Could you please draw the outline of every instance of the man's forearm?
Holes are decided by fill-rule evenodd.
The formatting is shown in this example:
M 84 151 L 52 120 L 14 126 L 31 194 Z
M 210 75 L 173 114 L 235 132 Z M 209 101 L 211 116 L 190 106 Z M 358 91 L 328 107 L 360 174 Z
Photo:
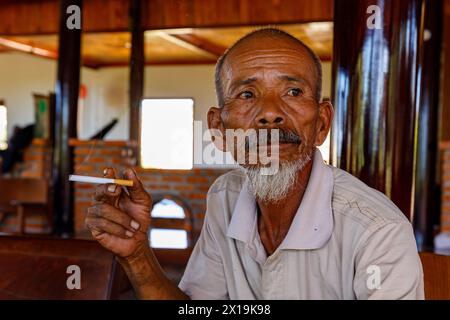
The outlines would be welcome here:
M 127 258 L 117 258 L 124 269 L 134 288 L 137 295 L 140 299 L 170 299 L 179 300 L 188 299 L 190 298 L 171 281 L 166 277 L 152 250 L 148 247 L 144 247 L 131 257 Z

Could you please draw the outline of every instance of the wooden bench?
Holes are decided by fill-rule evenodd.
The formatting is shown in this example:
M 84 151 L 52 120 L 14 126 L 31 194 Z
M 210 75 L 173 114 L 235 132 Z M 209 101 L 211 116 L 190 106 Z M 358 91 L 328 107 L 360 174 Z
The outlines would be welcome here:
M 96 241 L 53 238 L 44 238 L 28 236 L 24 237 L 14 236 L 0 236 L 0 299 L 118 299 L 122 293 L 131 288 L 124 272 L 111 253 L 104 249 Z M 75 289 L 70 290 L 67 286 L 67 279 L 72 275 L 66 271 L 70 265 L 79 266 L 81 273 L 81 290 Z
M 50 231 L 51 232 L 53 221 L 53 215 L 51 195 L 49 187 L 48 181 L 44 179 L 26 178 L 0 178 L 0 213 L 12 213 L 17 215 L 18 234 L 25 234 L 25 222 L 27 211 L 35 211 L 43 212 L 46 214 Z
M 100 246 L 96 241 L 90 240 L 50 238 L 45 238 L 29 236 L 0 236 L 0 299 L 117 299 L 125 292 L 131 288 L 124 272 L 111 253 Z M 424 271 L 425 296 L 427 300 L 440 299 L 450 299 L 450 256 L 421 252 L 420 256 Z M 191 253 L 190 249 L 183 250 L 165 249 L 155 249 L 156 255 L 164 267 L 176 266 L 184 268 Z M 67 274 L 67 268 L 72 265 L 80 266 L 81 273 L 81 290 L 74 289 L 70 290 L 67 286 L 67 279 L 71 274 Z
M 450 256 L 443 255 L 425 252 L 421 252 L 420 257 L 422 262 L 424 274 L 425 296 L 425 300 L 450 300 Z

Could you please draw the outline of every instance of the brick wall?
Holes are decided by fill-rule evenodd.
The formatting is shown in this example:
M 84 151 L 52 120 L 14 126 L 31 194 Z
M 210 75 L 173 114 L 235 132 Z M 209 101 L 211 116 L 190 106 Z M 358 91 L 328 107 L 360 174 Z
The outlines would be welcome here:
M 101 176 L 102 172 L 105 167 L 116 167 L 119 171 L 130 166 L 134 167 L 144 184 L 148 192 L 153 195 L 164 194 L 170 194 L 180 197 L 187 205 L 190 209 L 193 217 L 193 225 L 194 237 L 197 236 L 201 228 L 206 208 L 206 194 L 210 186 L 216 178 L 228 170 L 207 169 L 177 170 L 167 170 L 145 169 L 135 166 L 137 157 L 134 151 L 135 145 L 129 142 L 123 141 L 102 141 L 98 142 L 88 141 L 73 141 L 75 160 L 75 168 L 74 172 L 77 174 Z M 84 219 L 87 207 L 91 204 L 93 193 L 95 189 L 95 185 L 79 183 L 75 183 L 75 229 L 77 233 L 85 233 Z
M 195 168 L 191 170 L 165 170 L 145 169 L 139 168 L 137 171 L 143 182 L 147 190 L 152 194 L 171 194 L 179 197 L 186 202 L 191 211 L 193 219 L 193 225 L 194 237 L 196 238 L 202 226 L 206 208 L 206 195 L 209 188 L 214 181 L 227 170 L 207 169 L 201 169 Z
M 104 167 L 113 167 L 119 169 L 126 167 L 135 165 L 134 145 L 125 141 L 113 141 L 109 142 L 103 141 L 71 141 L 74 148 L 74 174 L 97 176 L 101 177 Z M 80 233 L 85 230 L 84 221 L 86 210 L 91 204 L 96 185 L 92 184 L 78 183 L 74 183 L 74 216 L 75 232 Z
M 450 143 L 441 143 L 442 153 L 442 176 L 441 209 L 441 232 L 444 232 L 450 235 Z
M 101 176 L 104 167 L 113 167 L 119 170 L 132 166 L 137 172 L 147 189 L 152 195 L 169 194 L 179 197 L 184 201 L 191 211 L 193 218 L 193 224 L 194 238 L 198 235 L 202 225 L 206 207 L 206 194 L 210 186 L 216 178 L 227 171 L 214 169 L 170 170 L 142 169 L 136 166 L 135 144 L 125 141 L 79 141 L 75 140 L 70 142 L 74 149 L 74 174 Z M 35 178 L 50 177 L 51 161 L 51 149 L 46 141 L 36 139 L 31 146 L 24 152 L 24 161 L 15 166 L 12 175 L 16 177 L 24 177 Z M 74 214 L 75 232 L 82 234 L 86 232 L 84 224 L 84 219 L 87 207 L 91 205 L 92 197 L 96 185 L 79 183 L 74 183 Z M 26 233 L 41 233 L 49 231 L 45 214 L 37 212 L 27 215 L 26 226 Z M 9 216 L 0 228 L 0 232 L 14 232 L 16 228 L 15 216 Z
M 51 158 L 51 148 L 47 140 L 39 139 L 34 139 L 29 147 L 25 149 L 23 156 L 23 161 L 15 164 L 13 169 L 11 175 L 15 177 L 32 178 L 50 178 Z

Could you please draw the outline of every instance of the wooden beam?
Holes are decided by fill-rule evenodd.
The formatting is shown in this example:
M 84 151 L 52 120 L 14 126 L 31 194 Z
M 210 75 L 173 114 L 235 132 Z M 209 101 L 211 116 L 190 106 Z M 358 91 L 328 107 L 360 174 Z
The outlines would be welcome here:
M 145 30 L 179 28 L 217 27 L 249 25 L 265 25 L 314 22 L 323 21 L 333 21 L 334 7 L 334 0 L 225 0 L 145 0 L 148 4 L 146 19 L 143 21 Z
M 77 29 L 69 30 L 66 25 L 66 8 L 71 5 L 77 5 L 82 8 L 82 0 L 61 0 L 60 10 L 59 41 L 59 47 L 56 90 L 55 135 L 55 139 L 53 151 L 53 170 L 52 174 L 54 191 L 55 233 L 59 235 L 71 235 L 73 232 L 74 221 L 73 216 L 74 205 L 73 200 L 73 186 L 68 180 L 68 176 L 73 172 L 73 147 L 70 146 L 69 139 L 77 137 L 77 112 L 79 91 L 80 73 L 81 47 L 81 30 Z
M 58 32 L 59 12 L 58 0 L 27 1 L 21 0 L 17 0 L 15 1 L 6 1 L 6 4 L 2 1 L 0 13 L 0 35 L 4 36 L 11 35 L 42 34 L 54 34 Z
M 220 56 L 225 52 L 226 48 L 211 42 L 208 40 L 200 37 L 193 34 L 169 34 L 170 36 L 175 38 L 190 46 L 192 46 L 202 51 L 213 55 L 218 58 Z
M 19 41 L 2 37 L 0 37 L 0 51 L 5 51 L 12 50 L 31 54 L 40 57 L 56 60 L 58 59 L 58 52 L 53 50 L 39 47 L 33 44 L 29 44 Z M 83 66 L 94 69 L 98 69 L 101 65 L 99 62 L 89 59 L 84 58 L 82 61 Z
M 9 39 L 2 37 L 0 37 L 0 45 L 10 49 L 31 54 L 34 55 L 47 58 L 56 59 L 58 55 L 56 51 L 54 51 L 34 46 L 34 45 L 27 44 L 17 41 Z
M 58 0 L 41 0 L 37 1 L 23 0 L 10 1 L 6 0 L 6 4 L 2 1 L 0 13 L 0 35 L 22 35 L 53 34 L 58 33 L 58 25 L 60 13 Z M 85 3 L 82 14 L 83 16 L 83 32 L 101 32 L 124 31 L 128 31 L 128 16 L 127 14 L 130 0 L 90 0 Z
M 212 27 L 250 25 L 259 25 L 316 22 L 321 21 L 333 21 L 334 0 L 201 0 L 142 0 L 143 13 L 142 27 L 146 30 L 151 30 L 177 28 Z M 10 35 L 57 34 L 59 17 L 58 0 L 43 0 L 37 1 L 18 0 L 2 3 L 0 13 L 0 36 Z M 83 32 L 116 32 L 129 30 L 129 20 L 128 13 L 131 0 L 90 0 L 85 3 L 83 10 Z
M 167 33 L 164 31 L 158 31 L 157 33 L 159 37 L 160 37 L 178 46 L 204 56 L 211 57 L 209 58 L 214 59 L 216 56 L 213 54 L 196 46 L 177 37 L 179 35 L 174 35 Z

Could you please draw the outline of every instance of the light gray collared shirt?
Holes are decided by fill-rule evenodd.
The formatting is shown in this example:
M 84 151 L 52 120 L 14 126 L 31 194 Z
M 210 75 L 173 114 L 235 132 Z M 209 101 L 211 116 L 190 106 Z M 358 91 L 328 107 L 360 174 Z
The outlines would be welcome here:
M 353 176 L 339 169 L 324 164 L 320 151 L 316 150 L 309 182 L 301 203 L 285 238 L 273 254 L 268 258 L 258 233 L 256 200 L 250 190 L 247 176 L 241 170 L 234 170 L 218 178 L 209 190 L 207 200 L 207 211 L 201 235 L 194 249 L 179 287 L 193 299 L 423 299 L 423 272 L 411 225 L 401 211 L 383 194 L 369 187 Z

